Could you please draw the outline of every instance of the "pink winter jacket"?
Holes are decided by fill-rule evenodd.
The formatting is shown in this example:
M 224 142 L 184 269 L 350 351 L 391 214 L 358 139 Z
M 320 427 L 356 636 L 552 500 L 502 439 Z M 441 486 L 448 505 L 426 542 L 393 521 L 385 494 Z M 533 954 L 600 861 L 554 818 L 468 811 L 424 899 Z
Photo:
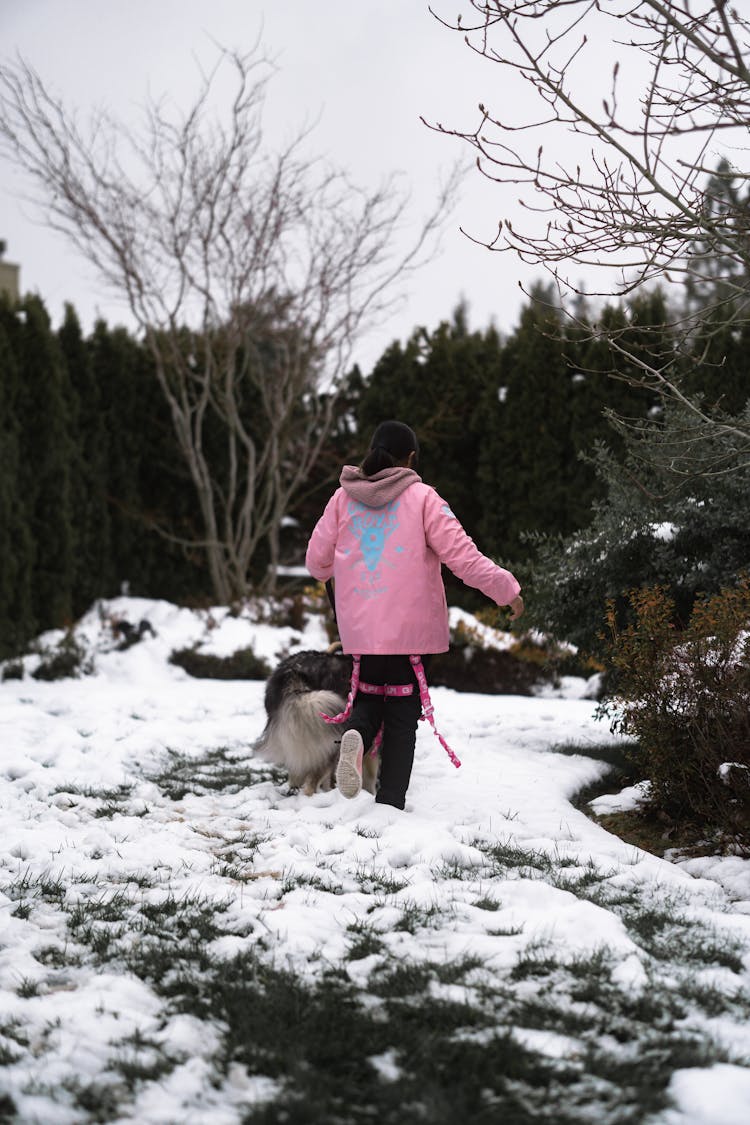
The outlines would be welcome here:
M 357 467 L 345 466 L 340 479 L 341 487 L 334 493 L 312 533 L 306 555 L 306 567 L 315 578 L 324 582 L 334 577 L 337 620 L 343 649 L 349 654 L 427 654 L 447 651 L 449 644 L 448 612 L 441 574 L 441 562 L 468 585 L 477 588 L 498 605 L 510 604 L 520 591 L 515 577 L 481 554 L 445 501 L 411 469 L 394 467 L 365 478 Z

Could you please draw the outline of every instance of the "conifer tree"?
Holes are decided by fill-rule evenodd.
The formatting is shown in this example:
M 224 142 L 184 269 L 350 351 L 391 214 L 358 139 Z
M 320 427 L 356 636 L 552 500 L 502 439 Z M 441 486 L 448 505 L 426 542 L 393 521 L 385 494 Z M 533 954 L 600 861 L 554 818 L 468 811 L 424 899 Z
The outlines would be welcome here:
M 104 430 L 99 388 L 92 371 L 90 351 L 83 336 L 78 318 L 71 304 L 65 307 L 64 321 L 58 332 L 58 339 L 67 370 L 70 396 L 69 417 L 72 442 L 71 457 L 71 499 L 74 537 L 73 612 L 76 617 L 83 613 L 97 597 L 114 594 L 110 564 L 110 524 L 105 492 L 106 480 L 107 438 Z
M 7 299 L 0 299 L 0 524 L 2 546 L 0 550 L 0 659 L 17 654 L 35 630 L 31 590 L 32 546 L 20 476 L 20 423 L 18 408 L 20 379 L 15 347 L 19 335 L 15 312 Z
M 144 592 L 148 589 L 145 532 L 139 519 L 142 509 L 139 478 L 145 438 L 141 425 L 142 418 L 139 407 L 140 380 L 138 374 L 142 358 L 137 344 L 123 328 L 111 329 L 101 320 L 96 323 L 88 344 L 91 372 L 98 390 L 103 426 L 107 436 L 106 493 L 109 508 L 110 542 L 109 568 L 115 592 L 119 592 L 125 583 L 131 584 L 133 590 Z
M 175 441 L 167 409 L 154 379 L 151 359 L 144 345 L 120 327 L 110 328 L 100 320 L 88 341 L 92 374 L 98 388 L 102 422 L 107 441 L 107 455 L 105 492 L 109 510 L 110 538 L 109 585 L 114 593 L 124 588 L 144 596 L 157 596 L 176 600 L 205 596 L 205 573 L 196 560 L 197 551 L 190 555 L 155 529 L 169 528 L 176 537 L 183 531 L 186 539 L 194 536 L 195 526 L 190 523 L 194 508 L 185 467 L 175 447 Z
M 481 502 L 476 485 L 479 450 L 480 415 L 487 388 L 498 384 L 501 348 L 500 340 L 494 327 L 482 332 L 469 330 L 466 307 L 459 305 L 450 321 L 444 321 L 431 333 L 424 328 L 416 329 L 404 347 L 396 341 L 388 348 L 363 386 L 357 412 L 364 453 L 372 431 L 384 418 L 400 418 L 415 428 L 420 442 L 420 470 L 426 480 L 446 498 L 469 533 L 476 536 L 482 513 Z
M 19 305 L 22 322 L 19 337 L 19 419 L 20 460 L 19 485 L 27 506 L 29 528 L 34 548 L 31 577 L 35 618 L 40 628 L 62 627 L 72 620 L 73 548 L 70 487 L 71 450 L 64 364 L 44 306 L 37 296 L 27 296 Z
M 738 416 L 742 413 L 750 397 L 750 320 L 739 320 L 735 325 L 718 322 L 714 311 L 708 309 L 696 335 L 703 344 L 700 363 L 689 365 L 683 380 L 686 390 L 704 404 L 712 414 Z
M 527 552 L 522 544 L 524 535 L 540 529 L 557 532 L 571 529 L 578 517 L 576 492 L 570 486 L 571 473 L 575 468 L 576 452 L 571 435 L 571 424 L 574 372 L 569 366 L 560 314 L 555 307 L 551 292 L 538 286 L 522 312 L 518 326 L 505 343 L 502 358 L 502 379 L 485 399 L 482 415 L 485 429 L 481 442 L 480 480 L 483 502 L 482 535 L 505 559 L 518 560 Z

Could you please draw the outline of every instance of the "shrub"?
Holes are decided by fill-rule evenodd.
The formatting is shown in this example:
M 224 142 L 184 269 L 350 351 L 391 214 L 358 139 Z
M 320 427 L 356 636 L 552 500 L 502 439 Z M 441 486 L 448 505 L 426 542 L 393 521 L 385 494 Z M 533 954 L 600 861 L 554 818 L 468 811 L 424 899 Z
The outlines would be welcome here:
M 43 681 L 53 681 L 65 678 L 91 674 L 93 670 L 93 665 L 90 659 L 86 659 L 86 653 L 83 647 L 76 639 L 73 632 L 69 630 L 53 649 L 42 653 L 42 660 L 38 666 L 32 673 L 33 678 Z
M 194 647 L 172 652 L 169 658 L 170 663 L 181 667 L 192 677 L 228 680 L 254 680 L 265 679 L 270 675 L 271 669 L 265 661 L 256 655 L 251 647 L 241 648 L 229 656 L 222 657 L 202 652 Z
M 15 680 L 21 680 L 24 676 L 24 665 L 22 660 L 10 660 L 2 666 L 2 681 Z
M 322 611 L 322 600 L 315 587 L 307 587 L 302 591 L 289 596 L 258 599 L 252 604 L 252 619 L 257 622 L 270 625 L 277 628 L 291 628 L 298 632 L 303 632 L 311 615 Z M 236 616 L 242 614 L 243 607 L 240 603 L 233 611 Z M 319 583 L 324 599 L 325 593 L 323 585 Z
M 460 621 L 451 631 L 451 646 L 449 651 L 432 657 L 429 670 L 429 682 L 435 686 L 445 686 L 457 691 L 497 694 L 531 695 L 538 686 L 555 681 L 555 668 L 548 651 L 528 638 L 520 638 L 517 643 L 506 649 L 498 649 L 487 645 L 479 629 Z
M 653 804 L 673 818 L 689 818 L 747 838 L 750 821 L 750 578 L 742 575 L 735 585 L 698 599 L 686 625 L 681 628 L 673 598 L 663 586 L 631 591 L 628 598 L 635 619 L 623 627 L 612 601 L 607 610 L 609 660 L 612 668 L 614 694 L 601 709 L 613 718 L 613 731 L 632 736 L 638 741 L 640 759 L 650 784 Z
M 593 505 L 590 526 L 566 538 L 536 535 L 534 563 L 525 623 L 569 641 L 598 659 L 603 656 L 601 637 L 607 601 L 616 600 L 621 614 L 627 611 L 625 591 L 650 586 L 668 587 L 680 614 L 687 618 L 696 598 L 731 584 L 750 558 L 750 460 L 736 442 L 736 431 L 750 426 L 750 406 L 742 417 L 718 435 L 706 436 L 698 421 L 671 407 L 659 422 L 626 434 L 627 455 L 623 463 L 601 445 L 593 461 L 607 495 Z

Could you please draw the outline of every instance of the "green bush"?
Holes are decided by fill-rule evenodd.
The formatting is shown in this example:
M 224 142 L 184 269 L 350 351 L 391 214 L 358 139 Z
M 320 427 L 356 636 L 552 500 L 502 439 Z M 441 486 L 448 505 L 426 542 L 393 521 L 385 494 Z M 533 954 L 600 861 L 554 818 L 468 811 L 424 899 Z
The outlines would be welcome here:
M 570 642 L 597 659 L 603 659 L 602 633 L 607 602 L 615 601 L 621 624 L 631 618 L 626 591 L 647 586 L 665 586 L 674 600 L 679 619 L 687 621 L 697 596 L 714 593 L 733 581 L 750 559 L 750 461 L 734 438 L 734 429 L 750 429 L 750 409 L 722 432 L 714 430 L 704 433 L 698 420 L 673 408 L 659 421 L 627 435 L 628 456 L 623 464 L 601 446 L 595 459 L 598 472 L 608 491 L 605 499 L 594 504 L 590 526 L 566 538 L 536 536 L 536 550 L 525 622 Z
M 612 718 L 613 730 L 637 739 L 639 760 L 651 785 L 652 804 L 674 819 L 689 819 L 750 842 L 750 579 L 743 575 L 735 585 L 698 599 L 685 627 L 680 627 L 674 600 L 663 586 L 631 591 L 628 598 L 635 620 L 621 626 L 614 603 L 608 606 L 608 659 L 613 670 L 614 694 L 601 709 Z
M 51 681 L 91 674 L 93 667 L 91 660 L 86 658 L 86 653 L 83 647 L 76 639 L 73 632 L 69 630 L 53 649 L 43 652 L 41 662 L 32 673 L 33 678 L 42 681 Z
M 265 679 L 270 675 L 271 669 L 265 661 L 256 655 L 251 647 L 241 648 L 229 656 L 223 657 L 201 652 L 196 647 L 173 651 L 169 659 L 171 663 L 184 669 L 190 675 L 197 678 L 232 680 L 254 680 Z
M 488 645 L 479 629 L 460 621 L 450 632 L 450 651 L 431 657 L 429 679 L 432 686 L 444 686 L 460 692 L 476 692 L 486 694 L 503 694 L 532 695 L 536 688 L 556 681 L 555 645 L 549 649 L 524 634 L 507 649 L 497 649 Z M 495 625 L 489 614 L 484 614 L 488 623 Z
M 22 660 L 10 660 L 3 665 L 2 672 L 2 681 L 17 680 L 22 680 L 24 676 L 24 665 Z

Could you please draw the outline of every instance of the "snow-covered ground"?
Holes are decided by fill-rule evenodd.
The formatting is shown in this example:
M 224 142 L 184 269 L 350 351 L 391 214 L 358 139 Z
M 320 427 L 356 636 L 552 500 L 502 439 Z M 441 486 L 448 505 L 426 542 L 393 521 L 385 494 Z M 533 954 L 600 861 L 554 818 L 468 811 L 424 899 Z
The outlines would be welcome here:
M 222 928 L 208 943 L 211 956 L 228 960 L 249 949 L 314 985 L 331 966 L 341 967 L 363 996 L 382 963 L 450 963 L 470 955 L 481 963 L 472 982 L 521 980 L 519 966 L 541 956 L 564 968 L 602 955 L 610 960 L 612 987 L 631 998 L 683 979 L 728 1000 L 715 1011 L 690 1003 L 681 1027 L 720 1045 L 726 1061 L 673 1069 L 668 1090 L 673 1105 L 641 1120 L 657 1125 L 745 1125 L 750 1119 L 750 1029 L 740 1000 L 750 985 L 750 877 L 745 859 L 691 860 L 679 866 L 644 853 L 608 833 L 569 803 L 575 794 L 606 771 L 586 750 L 612 740 L 578 680 L 543 698 L 483 696 L 433 690 L 437 725 L 464 764 L 456 771 L 426 724 L 420 724 L 414 772 L 404 813 L 376 804 L 368 793 L 348 802 L 335 791 L 304 798 L 251 756 L 250 746 L 265 724 L 262 681 L 196 680 L 168 662 L 169 652 L 196 644 L 220 656 L 249 644 L 272 663 L 288 651 L 326 646 L 322 621 L 313 616 L 301 632 L 218 611 L 198 613 L 159 602 L 122 598 L 93 609 L 76 630 L 95 661 L 93 675 L 47 683 L 26 676 L 0 683 L 0 1094 L 11 1098 L 17 1115 L 0 1119 L 47 1124 L 96 1120 L 233 1124 L 278 1096 L 280 1079 L 236 1061 L 220 1066 L 222 1026 L 171 1004 L 147 973 L 132 971 L 128 956 L 143 939 L 145 920 L 166 900 L 221 904 Z M 687 961 L 656 952 L 632 921 L 636 898 L 641 912 L 668 903 L 686 929 L 734 953 Z M 580 1035 L 515 1023 L 512 1034 L 541 1056 L 571 1062 L 583 1057 Z M 162 1074 L 126 1083 L 112 1061 L 140 1037 L 169 1060 Z M 153 627 L 133 648 L 119 652 L 109 624 L 117 616 Z M 80 1092 L 112 1082 L 110 1116 L 96 1116 Z M 351 958 L 352 934 L 366 932 L 378 938 L 370 955 Z M 388 1082 L 400 1071 L 396 1053 L 373 1060 Z M 610 1118 L 582 1109 L 579 1120 L 605 1125 Z M 117 956 L 105 954 L 116 925 Z

